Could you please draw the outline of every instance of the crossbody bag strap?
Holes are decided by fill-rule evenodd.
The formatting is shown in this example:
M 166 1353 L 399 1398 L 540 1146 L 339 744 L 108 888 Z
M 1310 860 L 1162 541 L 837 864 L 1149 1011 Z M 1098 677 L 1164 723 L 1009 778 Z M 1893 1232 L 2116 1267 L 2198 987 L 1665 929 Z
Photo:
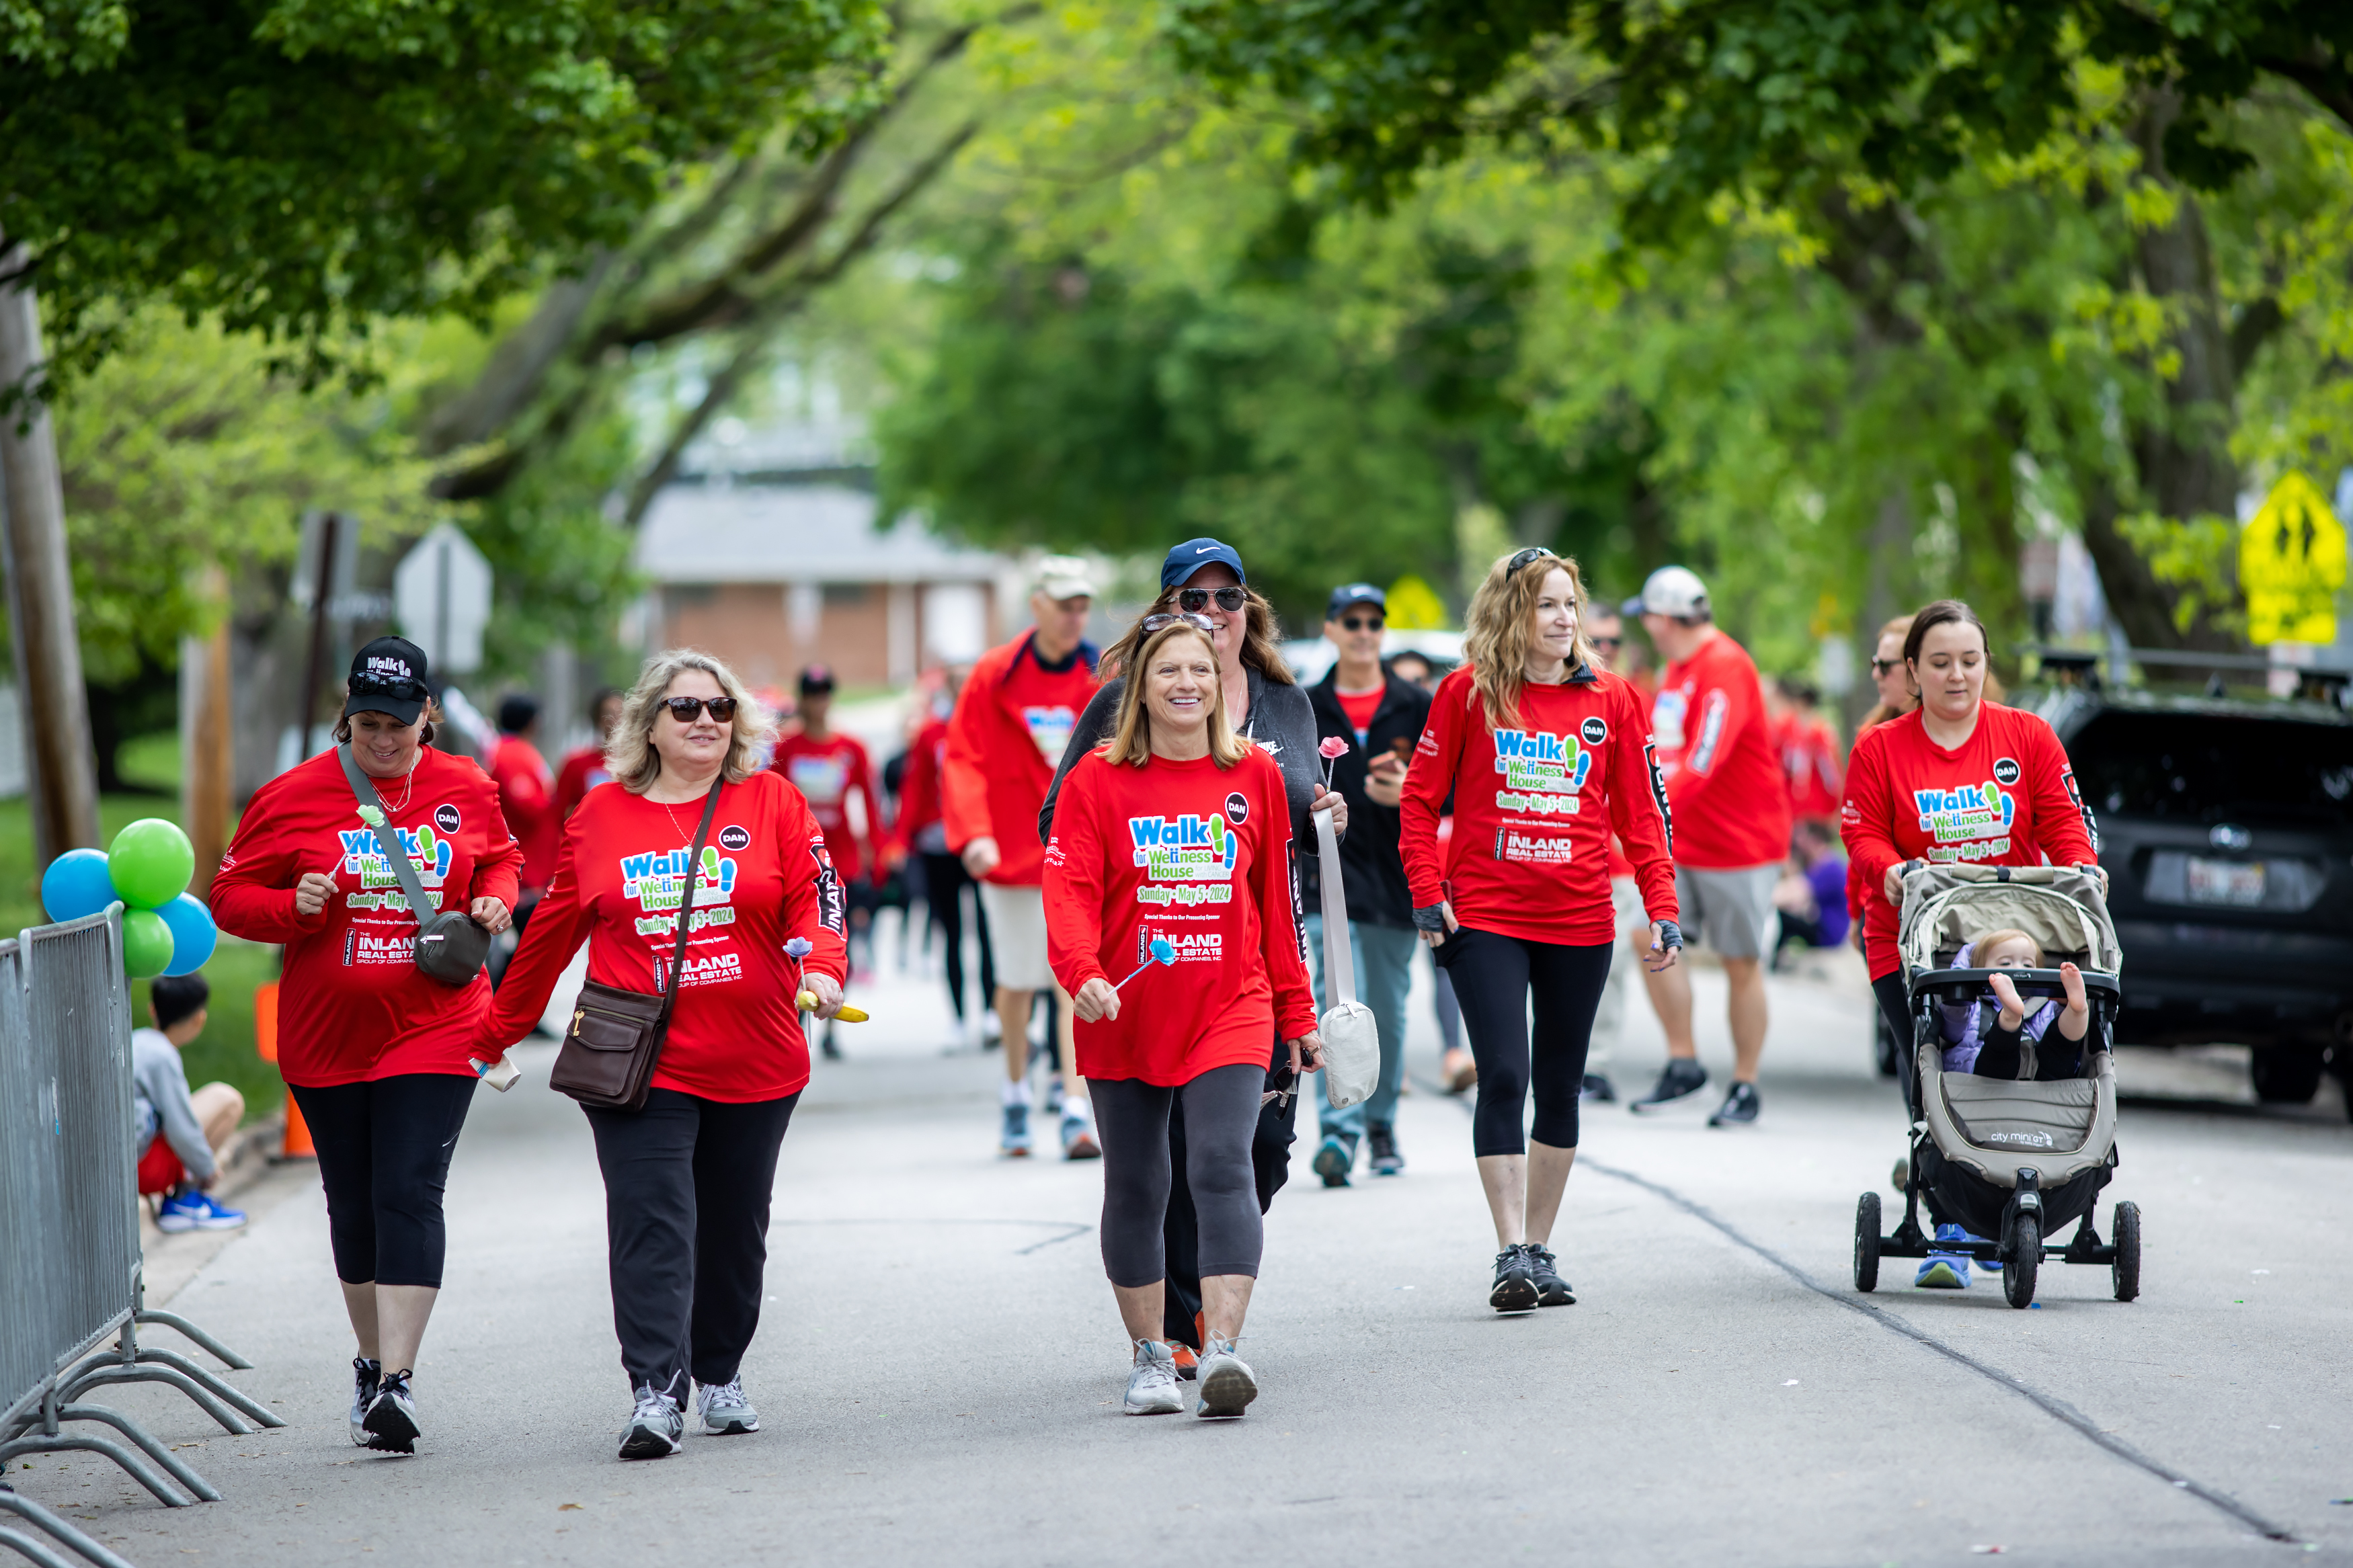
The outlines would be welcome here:
M 670 969 L 662 991 L 662 999 L 655 1031 L 657 1042 L 664 1037 L 672 1011 L 690 937 L 691 918 L 700 870 L 700 858 L 725 780 L 723 766 L 709 791 L 704 810 L 692 842 Z
M 1318 837 L 1320 887 L 1324 945 L 1324 973 L 1327 1005 L 1335 1007 L 1356 1001 L 1353 961 L 1340 855 L 1330 809 L 1312 812 Z
M 346 743 L 335 749 L 345 775 L 362 809 L 363 820 L 368 821 L 421 930 L 437 912 L 428 901 L 419 878 L 406 850 L 402 847 L 372 780 L 358 766 L 351 745 Z

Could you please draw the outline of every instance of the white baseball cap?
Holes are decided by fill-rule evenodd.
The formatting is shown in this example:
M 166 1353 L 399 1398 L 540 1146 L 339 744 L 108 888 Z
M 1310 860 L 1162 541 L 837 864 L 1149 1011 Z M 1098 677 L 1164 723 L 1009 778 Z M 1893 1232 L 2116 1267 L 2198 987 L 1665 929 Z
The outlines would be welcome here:
M 1705 617 L 1710 614 L 1709 598 L 1704 583 L 1693 572 L 1680 565 L 1668 565 L 1654 571 L 1645 581 L 1641 595 L 1625 601 L 1620 613 L 1629 616 L 1653 614 L 1685 619 Z
M 1064 554 L 1050 554 L 1039 559 L 1034 578 L 1037 590 L 1058 601 L 1079 597 L 1093 597 L 1097 593 L 1091 566 L 1083 558 Z

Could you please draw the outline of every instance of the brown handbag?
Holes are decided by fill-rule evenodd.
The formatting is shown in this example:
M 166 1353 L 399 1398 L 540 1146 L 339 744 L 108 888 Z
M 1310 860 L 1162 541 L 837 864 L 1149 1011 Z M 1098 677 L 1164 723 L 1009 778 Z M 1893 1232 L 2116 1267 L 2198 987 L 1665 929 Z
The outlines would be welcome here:
M 659 994 L 649 995 L 590 981 L 584 985 L 549 1079 L 551 1087 L 594 1109 L 636 1112 L 644 1109 L 669 1026 L 689 937 L 701 857 L 724 782 L 724 769 L 713 782 L 691 849 L 670 971 Z

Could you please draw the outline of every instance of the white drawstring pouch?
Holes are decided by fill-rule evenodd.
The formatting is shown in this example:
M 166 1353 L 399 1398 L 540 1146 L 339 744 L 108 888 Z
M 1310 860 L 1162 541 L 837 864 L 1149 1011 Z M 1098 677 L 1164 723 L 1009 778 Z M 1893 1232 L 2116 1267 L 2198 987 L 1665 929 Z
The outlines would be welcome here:
M 1339 852 L 1329 809 L 1313 812 L 1318 836 L 1326 993 L 1332 1003 L 1318 1020 L 1324 1048 L 1323 1071 L 1326 1099 L 1335 1110 L 1344 1110 L 1366 1100 L 1378 1086 L 1380 1050 L 1375 1016 L 1369 1007 L 1355 999 L 1352 951 Z

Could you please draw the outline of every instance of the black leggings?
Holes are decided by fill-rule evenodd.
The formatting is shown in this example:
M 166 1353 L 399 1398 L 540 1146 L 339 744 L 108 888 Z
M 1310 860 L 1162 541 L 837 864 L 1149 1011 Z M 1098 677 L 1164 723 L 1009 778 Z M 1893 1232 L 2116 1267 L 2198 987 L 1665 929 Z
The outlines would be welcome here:
M 965 977 L 963 949 L 963 910 L 966 888 L 977 888 L 956 855 L 925 853 L 922 858 L 925 899 L 933 921 L 939 928 L 944 942 L 944 969 L 952 1005 L 959 1023 L 965 1018 Z M 974 899 L 979 952 L 981 994 L 977 1001 L 980 1012 L 988 1010 L 996 985 L 985 914 L 976 891 Z
M 1187 1133 L 1185 1180 L 1198 1223 L 1198 1276 L 1256 1275 L 1262 1251 L 1263 1233 L 1252 1154 L 1266 1074 L 1257 1064 L 1240 1064 L 1211 1069 L 1180 1088 L 1155 1086 L 1135 1079 L 1089 1079 L 1089 1087 L 1103 1152 L 1104 1198 L 1100 1233 L 1106 1274 L 1116 1287 L 1139 1288 L 1161 1282 L 1167 1272 L 1163 1236 L 1173 1176 L 1169 1138 L 1171 1107 L 1181 1101 Z
M 1473 1121 L 1474 1153 L 1478 1156 L 1524 1154 L 1523 1110 L 1533 1086 L 1535 1113 L 1529 1137 L 1554 1148 L 1575 1149 L 1579 1136 L 1579 1099 L 1596 1011 L 1608 977 L 1614 944 L 1574 945 L 1540 942 L 1461 927 L 1436 952 L 1451 975 L 1477 1069 L 1478 1092 Z M 1528 1020 L 1530 996 L 1534 1008 L 1533 1049 Z
M 332 1244 L 338 1279 L 348 1284 L 440 1287 L 446 1251 L 443 1198 L 448 1170 L 476 1086 L 473 1076 L 411 1074 L 324 1088 L 288 1086 L 313 1137 L 329 1214 Z
M 686 1379 L 714 1387 L 733 1381 L 759 1321 L 771 1200 L 779 1148 L 800 1094 L 766 1101 L 727 1103 L 655 1087 L 642 1112 L 587 1110 L 607 1192 L 610 1286 L 623 1364 L 633 1391 L 648 1384 L 684 1403 Z

